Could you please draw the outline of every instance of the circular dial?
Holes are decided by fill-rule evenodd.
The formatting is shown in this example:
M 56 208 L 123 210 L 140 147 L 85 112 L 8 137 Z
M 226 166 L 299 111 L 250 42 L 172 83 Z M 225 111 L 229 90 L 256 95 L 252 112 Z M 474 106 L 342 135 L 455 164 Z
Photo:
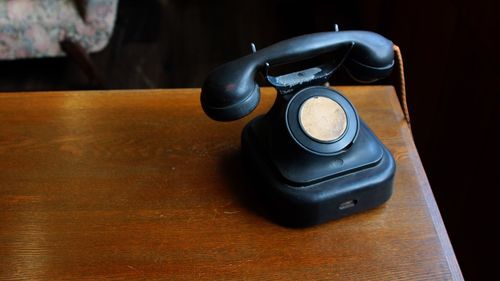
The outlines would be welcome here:
M 332 142 L 340 138 L 346 130 L 347 126 L 347 116 L 344 110 L 336 101 L 324 96 L 312 96 L 302 103 L 299 112 L 299 122 L 300 126 L 306 135 L 315 140 L 322 142 Z

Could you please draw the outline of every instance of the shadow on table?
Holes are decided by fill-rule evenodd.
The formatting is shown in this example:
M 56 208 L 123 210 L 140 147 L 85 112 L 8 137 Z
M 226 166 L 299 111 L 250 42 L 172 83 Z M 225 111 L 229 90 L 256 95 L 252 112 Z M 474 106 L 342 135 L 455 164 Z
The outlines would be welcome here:
M 221 156 L 220 165 L 225 174 L 230 190 L 234 195 L 238 203 L 260 217 L 272 222 L 288 228 L 302 228 L 306 226 L 302 225 L 297 225 L 294 220 L 279 211 L 285 209 L 280 207 L 275 199 L 273 200 L 265 185 L 263 185 L 251 170 L 245 161 L 241 149 Z
M 260 191 L 256 188 L 256 182 L 251 178 L 245 165 L 241 151 L 237 150 L 224 155 L 221 157 L 220 164 L 224 172 L 224 176 L 227 180 L 230 191 L 234 196 L 239 204 L 251 211 L 253 213 L 265 219 L 270 219 L 268 207 Z

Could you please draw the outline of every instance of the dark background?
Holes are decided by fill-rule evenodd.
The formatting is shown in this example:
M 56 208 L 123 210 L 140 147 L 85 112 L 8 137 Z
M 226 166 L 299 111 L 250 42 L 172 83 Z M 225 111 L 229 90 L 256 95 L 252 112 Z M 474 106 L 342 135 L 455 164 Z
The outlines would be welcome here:
M 249 42 L 255 42 L 258 48 L 286 38 L 306 33 L 332 30 L 334 23 L 339 24 L 341 29 L 363 29 L 375 31 L 389 38 L 401 47 L 405 61 L 408 99 L 412 120 L 414 138 L 465 278 L 471 280 L 488 279 L 495 270 L 499 234 L 496 201 L 498 157 L 496 133 L 499 124 L 494 110 L 498 108 L 499 91 L 496 84 L 500 65 L 497 45 L 500 23 L 498 4 L 493 1 L 323 1 L 319 0 L 301 1 L 197 1 L 191 0 L 163 1 L 157 0 L 143 1 L 121 0 L 113 37 L 104 51 L 91 55 L 92 60 L 104 78 L 105 85 L 91 84 L 76 63 L 66 58 L 59 58 L 0 62 L 0 92 L 46 90 L 200 87 L 207 73 L 217 65 L 250 52 Z M 331 82 L 335 84 L 356 84 L 341 73 Z M 394 77 L 380 82 L 393 85 Z

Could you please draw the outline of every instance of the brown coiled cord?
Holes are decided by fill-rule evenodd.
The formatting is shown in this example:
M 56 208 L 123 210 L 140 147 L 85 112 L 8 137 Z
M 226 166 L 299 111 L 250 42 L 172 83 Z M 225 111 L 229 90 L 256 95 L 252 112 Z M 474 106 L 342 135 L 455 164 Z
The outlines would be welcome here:
M 401 103 L 402 103 L 403 113 L 406 120 L 409 128 L 411 132 L 411 127 L 409 110 L 407 105 L 406 88 L 405 81 L 404 68 L 403 59 L 400 48 L 396 45 L 393 45 L 394 53 L 395 51 L 396 58 L 399 68 L 400 90 L 399 88 Z

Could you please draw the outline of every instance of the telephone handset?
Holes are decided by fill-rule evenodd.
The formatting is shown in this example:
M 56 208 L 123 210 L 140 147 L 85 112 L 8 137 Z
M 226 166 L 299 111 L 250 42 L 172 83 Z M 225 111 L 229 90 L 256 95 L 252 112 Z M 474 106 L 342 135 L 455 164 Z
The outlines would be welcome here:
M 352 45 L 352 49 L 344 64 L 352 76 L 357 80 L 371 82 L 387 76 L 391 71 L 394 63 L 392 42 L 375 33 L 364 31 L 340 31 L 338 32 L 326 32 L 306 35 L 297 37 L 280 42 L 238 59 L 227 63 L 215 69 L 208 77 L 203 86 L 201 98 L 202 105 L 207 115 L 216 120 L 229 121 L 241 118 L 247 115 L 257 106 L 260 95 L 259 86 L 255 80 L 257 72 L 265 68 L 266 64 L 277 65 L 299 61 L 330 52 Z
M 263 73 L 269 84 L 275 87 L 278 93 L 275 103 L 266 115 L 255 118 L 244 129 L 242 135 L 242 150 L 256 186 L 267 205 L 270 215 L 280 223 L 292 226 L 303 226 L 314 225 L 376 207 L 388 200 L 392 193 L 392 185 L 395 169 L 394 158 L 359 117 L 353 105 L 340 93 L 322 85 L 342 64 L 353 79 L 363 82 L 372 82 L 390 75 L 394 63 L 392 42 L 380 35 L 366 31 L 336 31 L 305 35 L 285 40 L 222 65 L 211 72 L 202 87 L 201 104 L 206 114 L 214 120 L 225 121 L 240 119 L 253 111 L 259 102 L 260 92 L 256 77 L 257 73 Z M 278 76 L 268 74 L 269 67 L 298 62 L 339 51 L 345 52 L 336 63 L 329 61 L 314 67 Z

